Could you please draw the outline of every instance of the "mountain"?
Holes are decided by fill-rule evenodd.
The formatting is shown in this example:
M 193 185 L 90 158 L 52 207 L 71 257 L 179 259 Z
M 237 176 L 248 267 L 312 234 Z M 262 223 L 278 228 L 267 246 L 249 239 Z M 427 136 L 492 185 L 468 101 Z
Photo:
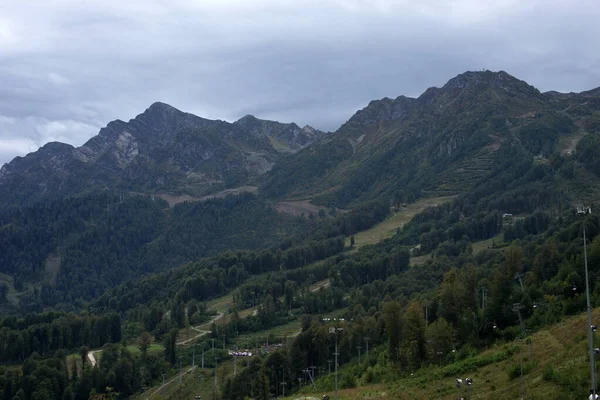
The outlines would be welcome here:
M 175 129 L 160 129 L 170 109 L 157 113 L 157 119 L 132 134 L 117 127 L 110 146 L 97 145 L 86 162 L 72 156 L 82 151 L 56 142 L 17 162 L 27 173 L 8 173 L 26 183 L 33 174 L 47 186 L 79 183 L 73 176 L 109 179 L 113 187 L 152 188 L 158 178 L 174 178 L 160 183 L 160 190 L 195 186 L 179 171 L 210 172 L 225 179 L 262 183 L 259 195 L 249 193 L 169 206 L 161 197 L 102 191 L 0 209 L 0 312 L 28 313 L 22 318 L 0 317 L 0 362 L 0 384 L 4 398 L 144 397 L 160 391 L 167 373 L 166 398 L 197 395 L 239 399 L 258 392 L 261 398 L 277 397 L 279 384 L 290 395 L 333 393 L 335 381 L 354 398 L 429 398 L 460 393 L 458 377 L 465 378 L 462 390 L 480 397 L 515 398 L 525 389 L 531 398 L 585 398 L 590 374 L 585 338 L 593 333 L 580 316 L 550 329 L 544 328 L 585 310 L 587 285 L 592 307 L 599 305 L 600 217 L 571 207 L 575 199 L 597 210 L 600 189 L 600 89 L 579 93 L 542 92 L 504 72 L 481 71 L 461 74 L 440 88 L 430 88 L 417 98 L 382 99 L 369 103 L 336 131 L 301 149 L 312 129 L 245 117 L 233 124 L 178 116 Z M 177 384 L 177 368 L 192 371 L 198 345 L 208 350 L 212 339 L 215 351 L 206 353 L 207 368 L 221 366 L 220 386 L 187 373 L 189 384 Z M 266 173 L 250 176 L 249 155 L 259 158 L 273 153 L 275 166 Z M 281 198 L 286 206 L 301 205 L 308 215 L 291 216 L 278 212 Z M 316 390 L 302 384 L 308 364 L 317 368 Z M 225 349 L 253 349 L 264 343 L 245 363 Z M 328 369 L 331 353 L 338 359 L 337 380 Z M 90 365 L 102 351 L 100 368 Z M 327 212 L 306 200 L 331 206 Z M 95 188 L 82 181 L 81 191 Z M 122 344 L 137 342 L 140 350 Z M 53 181 L 42 181 L 49 170 Z
M 81 147 L 76 148 L 64 143 L 51 143 L 24 157 L 18 157 L 0 169 L 0 207 L 13 203 L 31 203 L 39 199 L 66 196 L 96 189 L 110 188 L 125 191 L 203 195 L 246 183 L 270 170 L 281 154 L 293 153 L 319 140 L 324 133 L 308 126 L 300 129 L 297 125 L 261 120 L 249 115 L 234 123 L 204 119 L 178 110 L 170 105 L 157 102 L 129 122 L 118 120 L 111 122 Z
M 294 153 L 312 144 L 319 140 L 323 133 L 307 125 L 301 128 L 294 123 L 287 124 L 278 122 L 259 119 L 251 115 L 247 115 L 234 123 L 251 132 L 252 136 L 261 137 L 266 135 L 275 149 L 282 152 Z
M 400 97 L 373 101 L 350 117 L 337 131 L 326 135 L 311 128 L 246 116 L 233 123 L 203 119 L 158 102 L 129 122 L 113 121 L 80 149 L 62 143 L 49 143 L 36 152 L 12 161 L 0 170 L 0 243 L 6 251 L 0 259 L 0 271 L 14 279 L 19 292 L 31 284 L 47 283 L 61 295 L 46 295 L 41 304 L 72 304 L 74 299 L 90 299 L 122 281 L 229 250 L 260 249 L 279 245 L 292 237 L 299 241 L 350 235 L 375 223 L 368 214 L 387 215 L 390 205 L 398 207 L 421 197 L 461 195 L 463 207 L 436 228 L 445 232 L 430 232 L 432 226 L 419 226 L 408 232 L 401 244 L 431 251 L 448 238 L 446 232 L 459 220 L 465 225 L 452 234 L 452 241 L 485 240 L 496 234 L 501 213 L 533 213 L 538 208 L 558 210 L 573 200 L 594 202 L 600 191 L 600 89 L 579 93 L 542 92 L 505 72 L 479 71 L 460 74 L 440 88 L 430 88 L 417 98 Z M 223 189 L 260 183 L 258 195 L 170 207 L 155 198 L 170 200 L 168 195 L 187 194 L 205 200 Z M 291 208 L 298 211 L 293 219 L 276 211 Z M 319 227 L 329 219 L 338 221 L 327 228 Z M 25 252 L 22 243 L 32 244 Z
M 384 196 L 396 202 L 410 201 L 425 194 L 455 194 L 468 191 L 487 178 L 493 165 L 506 159 L 504 150 L 514 146 L 545 163 L 554 152 L 572 151 L 580 138 L 589 132 L 597 132 L 600 128 L 600 89 L 577 94 L 541 93 L 535 88 L 505 72 L 480 71 L 464 73 L 450 80 L 441 88 L 431 87 L 417 98 L 399 97 L 393 100 L 388 98 L 371 102 L 325 139 L 276 165 L 269 173 L 261 187 L 262 192 L 274 198 L 312 198 L 314 203 L 344 207 Z

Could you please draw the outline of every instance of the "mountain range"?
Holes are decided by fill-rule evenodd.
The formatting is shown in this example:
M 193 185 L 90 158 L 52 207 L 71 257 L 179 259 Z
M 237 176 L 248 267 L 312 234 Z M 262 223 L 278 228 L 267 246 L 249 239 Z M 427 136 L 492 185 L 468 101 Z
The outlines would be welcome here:
M 233 399 L 278 397 L 278 382 L 295 397 L 310 388 L 301 384 L 308 366 L 316 367 L 318 392 L 332 392 L 334 379 L 327 365 L 335 353 L 340 386 L 356 397 L 421 398 L 455 394 L 457 376 L 472 376 L 475 390 L 504 399 L 518 397 L 517 386 L 538 398 L 585 398 L 589 376 L 582 316 L 567 335 L 563 325 L 556 334 L 578 338 L 562 346 L 544 328 L 586 308 L 585 288 L 589 288 L 587 307 L 599 305 L 600 218 L 591 212 L 600 205 L 600 88 L 579 93 L 542 92 L 505 72 L 466 72 L 416 98 L 402 96 L 372 101 L 332 133 L 247 116 L 233 123 L 203 119 L 158 102 L 129 122 L 112 121 L 81 148 L 51 142 L 38 151 L 4 165 L 0 171 L 0 363 L 0 398 L 97 399 L 162 393 L 165 374 L 171 376 L 169 399 L 193 394 L 182 382 L 182 363 L 196 396 Z M 267 343 L 286 342 L 273 353 L 259 352 L 246 363 L 231 360 L 225 346 L 251 349 L 263 340 Z M 194 373 L 196 344 L 208 350 L 206 376 L 219 361 L 219 385 Z M 527 357 L 515 339 L 527 338 Z M 543 352 L 558 355 L 538 366 Z M 98 368 L 92 362 L 102 352 Z M 367 349 L 361 361 L 363 338 Z
M 505 72 L 478 71 L 461 74 L 439 88 L 430 88 L 417 98 L 376 99 L 357 112 L 335 132 L 325 133 L 318 130 L 246 116 L 233 123 L 201 118 L 157 102 L 129 122 L 113 121 L 80 148 L 61 143 L 49 143 L 25 157 L 18 157 L 0 169 L 0 243 L 5 251 L 0 258 L 0 277 L 21 293 L 41 284 L 48 285 L 45 299 L 36 298 L 37 305 L 72 304 L 76 299 L 89 300 L 121 282 L 230 250 L 286 249 L 309 240 L 321 240 L 350 234 L 382 220 L 390 206 L 399 207 L 420 198 L 461 195 L 472 205 L 462 218 L 478 210 L 477 221 L 492 212 L 533 212 L 537 207 L 558 208 L 574 202 L 594 203 L 600 194 L 600 89 L 577 93 L 542 92 Z M 417 241 L 414 231 L 403 244 L 435 249 L 440 240 Z M 486 239 L 495 229 L 489 221 L 487 228 L 475 228 L 469 239 Z M 256 194 L 220 199 L 226 195 L 250 191 Z M 154 201 L 158 196 L 170 202 Z M 174 208 L 180 201 L 192 201 Z
M 32 203 L 41 198 L 53 198 L 104 189 L 132 190 L 148 193 L 182 193 L 201 196 L 255 180 L 269 170 L 282 155 L 295 153 L 317 141 L 326 134 L 309 126 L 302 128 L 293 123 L 289 124 L 263 120 L 248 115 L 233 123 L 206 119 L 182 112 L 169 105 L 157 102 L 129 122 L 118 120 L 111 122 L 82 146 L 77 148 L 67 144 L 56 142 L 48 143 L 37 151 L 24 157 L 18 157 L 0 168 L 0 206 L 12 203 Z
M 327 134 L 311 127 L 261 120 L 249 115 L 233 123 L 205 119 L 183 112 L 163 103 L 154 103 L 143 113 L 128 122 L 114 120 L 80 148 L 61 143 L 49 143 L 33 153 L 15 159 L 0 169 L 0 207 L 15 203 L 29 204 L 41 198 L 63 197 L 101 189 L 159 194 L 202 196 L 246 185 L 257 185 L 267 198 L 310 199 L 315 203 L 328 206 L 347 207 L 385 196 L 402 202 L 429 193 L 455 194 L 472 188 L 485 177 L 493 164 L 499 162 L 504 145 L 515 145 L 543 161 L 556 152 L 572 152 L 579 139 L 589 132 L 596 132 L 600 123 L 600 88 L 580 93 L 542 92 L 505 72 L 479 71 L 463 73 L 450 80 L 441 88 L 431 87 L 416 99 L 402 96 L 371 101 L 366 107 L 358 111 L 334 133 Z
M 294 157 L 276 165 L 261 186 L 264 192 L 276 197 L 309 197 L 318 203 L 343 207 L 383 196 L 404 201 L 427 193 L 454 194 L 470 190 L 487 177 L 491 166 L 502 161 L 503 151 L 507 146 L 515 146 L 543 162 L 556 152 L 572 152 L 578 140 L 589 132 L 597 132 L 599 123 L 600 93 L 598 89 L 588 92 L 564 94 L 553 92 L 544 93 L 504 72 L 481 71 L 464 73 L 450 80 L 441 88 L 430 88 L 417 98 L 400 97 L 373 101 L 354 115 L 334 133 Z

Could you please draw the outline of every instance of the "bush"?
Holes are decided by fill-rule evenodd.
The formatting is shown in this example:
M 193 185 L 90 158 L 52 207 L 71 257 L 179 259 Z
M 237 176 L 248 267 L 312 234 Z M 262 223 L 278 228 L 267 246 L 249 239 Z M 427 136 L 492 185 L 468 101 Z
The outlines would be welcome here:
M 521 376 L 521 370 L 520 363 L 518 363 L 511 366 L 508 371 L 509 379 L 512 380 Z M 527 362 L 523 364 L 523 375 L 526 375 L 534 369 L 536 364 L 532 362 Z
M 558 380 L 558 375 L 556 371 L 551 364 L 547 364 L 544 368 L 542 377 L 544 378 L 542 379 L 548 382 L 557 382 Z
M 347 372 L 342 375 L 341 380 L 341 387 L 345 389 L 352 388 L 356 387 L 356 378 L 353 373 Z

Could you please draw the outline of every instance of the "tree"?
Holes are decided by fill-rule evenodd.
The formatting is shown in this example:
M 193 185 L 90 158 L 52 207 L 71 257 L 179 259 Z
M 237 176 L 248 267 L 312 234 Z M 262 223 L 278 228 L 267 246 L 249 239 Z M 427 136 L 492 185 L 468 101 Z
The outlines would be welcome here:
M 177 358 L 176 355 L 176 343 L 179 330 L 176 328 L 172 328 L 169 332 L 164 339 L 164 348 L 165 360 L 171 364 L 175 364 Z
M 388 339 L 388 352 L 391 360 L 398 361 L 399 357 L 399 349 L 401 340 L 403 323 L 401 313 L 401 305 L 396 301 L 388 301 L 383 304 L 383 316 L 385 323 L 385 329 Z
M 148 348 L 150 347 L 152 340 L 152 338 L 149 332 L 145 331 L 146 332 L 142 332 L 142 333 L 138 339 L 138 347 L 142 353 L 142 354 L 145 358 Z
M 4 283 L 1 283 L 0 286 L 0 304 L 5 303 L 8 301 L 7 297 L 9 290 L 8 286 Z
M 355 244 L 355 238 L 353 234 L 350 239 L 350 247 L 353 248 L 354 248 Z
M 82 368 L 85 368 L 86 363 L 89 350 L 87 346 L 81 346 L 79 350 L 79 354 L 81 358 L 82 364 Z
M 71 386 L 67 386 L 63 392 L 61 399 L 62 400 L 74 400 L 74 395 Z
M 443 318 L 440 318 L 427 326 L 426 336 L 431 350 L 432 358 L 439 352 L 446 356 L 453 348 L 455 331 L 451 324 Z
M 171 315 L 173 319 L 179 328 L 181 328 L 185 327 L 185 320 L 186 322 L 185 313 L 185 306 L 183 302 L 183 300 L 180 300 L 175 303 L 174 304 L 171 310 Z
M 71 380 L 72 382 L 76 382 L 78 378 L 78 369 L 77 365 L 76 358 L 73 358 L 71 362 Z
M 409 347 L 414 369 L 418 368 L 425 359 L 426 355 L 425 321 L 421 306 L 418 302 L 411 302 L 407 308 L 404 319 L 404 337 Z
M 264 363 L 261 364 L 256 381 L 257 396 L 255 397 L 259 400 L 270 400 L 270 386 L 267 369 Z

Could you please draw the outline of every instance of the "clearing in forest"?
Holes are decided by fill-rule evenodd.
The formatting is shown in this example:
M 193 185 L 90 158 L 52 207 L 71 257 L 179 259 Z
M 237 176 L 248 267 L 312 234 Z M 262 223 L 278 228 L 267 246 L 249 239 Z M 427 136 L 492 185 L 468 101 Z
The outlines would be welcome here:
M 416 215 L 428 207 L 435 206 L 451 200 L 455 197 L 453 196 L 422 198 L 417 201 L 399 209 L 393 213 L 383 221 L 367 230 L 359 232 L 354 235 L 355 241 L 355 248 L 357 249 L 365 245 L 369 245 L 374 244 L 391 237 L 396 233 L 397 229 L 401 227 L 412 219 Z M 350 245 L 349 237 L 346 241 L 346 246 Z

